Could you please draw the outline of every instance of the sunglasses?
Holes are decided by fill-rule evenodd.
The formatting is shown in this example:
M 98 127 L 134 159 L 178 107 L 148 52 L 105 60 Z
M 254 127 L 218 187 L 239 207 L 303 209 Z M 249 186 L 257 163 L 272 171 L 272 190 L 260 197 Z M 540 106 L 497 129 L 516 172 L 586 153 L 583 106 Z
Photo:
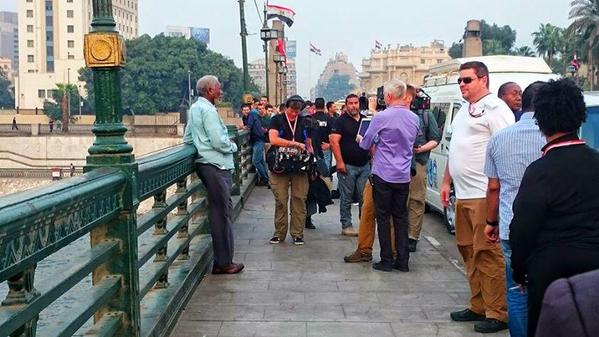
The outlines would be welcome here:
M 469 77 L 465 77 L 461 78 L 461 77 L 457 79 L 457 83 L 460 84 L 463 82 L 465 84 L 470 84 L 473 80 L 474 82 L 474 78 Z

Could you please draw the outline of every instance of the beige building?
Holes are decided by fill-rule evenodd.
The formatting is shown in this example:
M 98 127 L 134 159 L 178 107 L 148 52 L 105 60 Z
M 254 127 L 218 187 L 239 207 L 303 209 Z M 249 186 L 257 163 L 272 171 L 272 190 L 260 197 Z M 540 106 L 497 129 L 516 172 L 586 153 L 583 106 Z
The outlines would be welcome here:
M 424 77 L 428 72 L 430 67 L 451 59 L 442 41 L 433 41 L 429 46 L 423 47 L 415 47 L 410 44 L 401 46 L 399 44 L 394 48 L 389 45 L 383 49 L 373 50 L 369 58 L 363 59 L 362 64 L 362 71 L 359 75 L 362 90 L 370 94 L 376 94 L 376 89 L 392 78 L 398 78 L 408 83 L 422 86 Z
M 358 92 L 360 85 L 360 81 L 358 77 L 358 73 L 356 69 L 353 64 L 349 62 L 348 56 L 340 52 L 335 54 L 334 58 L 329 60 L 323 71 L 318 79 L 317 86 L 324 86 L 328 83 L 332 76 L 336 74 L 341 75 L 347 75 L 349 78 L 349 83 L 355 88 L 354 92 Z M 314 87 L 310 92 L 311 99 L 315 99 L 315 96 L 318 95 Z
M 264 59 L 258 59 L 248 64 L 248 72 L 250 77 L 257 86 L 262 94 L 266 93 L 266 88 Z M 291 59 L 287 59 L 286 65 L 287 67 L 286 86 L 287 84 L 287 97 L 297 94 L 297 82 L 295 60 Z
M 15 84 L 16 91 L 15 104 L 18 108 L 29 109 L 42 108 L 44 100 L 52 97 L 52 93 L 58 83 L 76 83 L 83 95 L 83 83 L 78 82 L 78 70 L 85 66 L 83 51 L 83 35 L 89 32 L 92 16 L 92 7 L 91 0 L 18 0 L 17 4 L 19 39 L 19 74 Z M 113 13 L 116 23 L 116 28 L 126 39 L 138 37 L 138 0 L 113 0 Z

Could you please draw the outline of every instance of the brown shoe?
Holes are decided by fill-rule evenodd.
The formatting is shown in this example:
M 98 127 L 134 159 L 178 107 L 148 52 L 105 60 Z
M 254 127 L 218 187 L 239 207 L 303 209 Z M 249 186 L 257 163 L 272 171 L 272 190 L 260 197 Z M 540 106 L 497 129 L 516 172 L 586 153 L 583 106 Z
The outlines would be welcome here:
M 347 236 L 357 237 L 358 236 L 358 232 L 356 232 L 352 226 L 341 229 L 343 230 L 342 231 L 342 235 Z
M 228 266 L 223 268 L 221 268 L 213 267 L 212 274 L 235 274 L 240 272 L 244 269 L 244 265 L 241 263 L 233 263 Z
M 368 262 L 372 260 L 372 254 L 368 252 L 357 250 L 350 255 L 344 257 L 344 262 L 349 263 Z

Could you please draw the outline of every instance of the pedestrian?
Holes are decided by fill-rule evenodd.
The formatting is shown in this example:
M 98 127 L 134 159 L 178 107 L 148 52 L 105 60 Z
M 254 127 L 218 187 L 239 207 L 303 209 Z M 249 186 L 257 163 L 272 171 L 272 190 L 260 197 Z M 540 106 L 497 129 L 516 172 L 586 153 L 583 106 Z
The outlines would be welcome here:
M 408 247 L 410 252 L 415 252 L 422 229 L 425 209 L 425 204 L 427 180 L 427 166 L 430 155 L 430 151 L 437 147 L 441 138 L 438 126 L 434 117 L 429 110 L 419 109 L 413 112 L 418 116 L 419 122 L 419 129 L 414 146 L 414 153 L 411 170 L 412 175 L 410 180 L 408 202 L 408 220 L 409 226 L 408 233 Z M 414 86 L 407 84 L 407 97 L 406 106 L 411 107 L 413 101 L 417 94 L 417 90 Z
M 275 114 L 277 115 L 280 114 L 284 113 L 286 109 L 286 107 L 285 103 L 283 103 L 279 105 L 278 109 Z
M 332 157 L 329 138 L 333 126 L 334 120 L 325 109 L 325 102 L 324 98 L 316 98 L 314 105 L 316 110 L 314 116 L 315 121 L 318 123 L 318 132 L 321 144 L 322 151 L 324 160 L 327 165 L 329 170 L 331 167 Z
M 248 124 L 248 120 L 251 110 L 252 105 L 250 104 L 243 104 L 241 108 L 241 116 L 244 130 L 245 129 L 249 129 Z
M 363 197 L 362 193 L 370 172 L 369 154 L 367 150 L 361 148 L 356 140 L 361 122 L 365 117 L 359 113 L 359 100 L 358 96 L 354 94 L 350 94 L 345 99 L 347 111 L 336 120 L 331 130 L 330 139 L 330 143 L 331 149 L 335 158 L 338 181 L 338 188 L 340 195 L 340 220 L 342 229 L 341 234 L 347 236 L 357 236 L 358 232 L 353 228 L 351 209 L 354 195 L 358 195 L 358 202 L 361 210 L 363 202 Z
M 535 82 L 524 90 L 522 101 L 522 108 L 524 112 L 518 122 L 496 133 L 489 141 L 486 152 L 485 173 L 488 178 L 487 197 L 487 224 L 484 231 L 486 239 L 493 243 L 500 242 L 502 248 L 505 264 L 506 284 L 508 315 L 508 324 L 511 337 L 527 337 L 527 293 L 513 281 L 511 263 L 511 248 L 509 238 L 509 225 L 513 217 L 512 206 L 525 171 L 529 165 L 540 157 L 542 147 L 546 144 L 546 140 L 535 121 L 533 99 L 543 82 Z
M 16 120 L 16 117 L 13 117 L 11 130 L 19 130 Z
M 521 118 L 522 112 L 522 89 L 517 83 L 513 82 L 506 82 L 499 87 L 498 92 L 498 97 L 503 100 L 514 114 L 516 123 Z
M 407 88 L 405 83 L 397 79 L 393 79 L 384 84 L 384 95 L 387 108 L 374 116 L 369 127 L 360 143 L 360 147 L 365 150 L 369 149 L 374 151 L 372 170 L 373 194 L 379 242 L 381 249 L 380 254 L 381 260 L 373 264 L 373 269 L 390 272 L 393 268 L 403 272 L 409 272 L 408 229 L 408 220 L 407 203 L 410 179 L 410 170 L 413 154 L 414 145 L 419 128 L 418 117 L 410 111 L 406 92 Z M 391 218 L 393 218 L 394 235 L 397 254 L 395 260 L 392 253 L 391 224 Z
M 485 155 L 487 144 L 490 138 L 500 130 L 514 123 L 514 114 L 504 102 L 489 92 L 489 70 L 483 62 L 472 61 L 460 65 L 458 84 L 465 102 L 455 116 L 451 125 L 453 131 L 449 148 L 448 160 L 440 193 L 441 200 L 444 207 L 448 207 L 451 184 L 453 184 L 457 200 L 456 207 L 456 238 L 458 249 L 466 266 L 471 295 L 468 308 L 449 314 L 453 321 L 476 321 L 474 328 L 476 332 L 487 333 L 507 329 L 507 317 L 505 279 L 505 264 L 499 244 L 486 241 L 484 235 L 487 212 L 486 195 L 488 178 L 484 173 Z
M 587 115 L 581 88 L 568 78 L 555 81 L 551 81 L 541 86 L 534 100 L 535 118 L 539 128 L 548 141 L 542 149 L 542 156 L 526 169 L 513 205 L 514 215 L 510 225 L 509 237 L 512 250 L 511 258 L 514 281 L 528 289 L 528 336 L 535 336 L 543 299 L 546 290 L 552 282 L 560 278 L 566 278 L 599 268 L 599 153 L 578 137 L 578 132 Z
M 75 167 L 72 162 L 71 164 L 70 162 L 70 177 L 73 177 L 75 172 Z
M 285 241 L 288 229 L 295 245 L 304 245 L 304 228 L 306 213 L 306 203 L 309 187 L 308 174 L 304 167 L 299 168 L 295 166 L 288 171 L 280 172 L 273 171 L 275 167 L 269 163 L 270 173 L 270 184 L 275 200 L 275 216 L 274 221 L 275 231 L 273 236 L 270 240 L 270 244 L 278 244 Z M 271 163 L 276 160 L 271 154 L 284 158 L 300 157 L 311 151 L 311 142 L 305 121 L 305 117 L 300 116 L 304 103 L 303 99 L 297 94 L 287 99 L 285 112 L 273 117 L 269 129 L 269 137 L 271 144 L 271 149 L 268 156 L 272 158 Z M 289 222 L 289 203 L 291 208 L 291 218 Z
M 206 75 L 198 80 L 196 88 L 200 96 L 191 108 L 188 122 L 183 139 L 185 143 L 192 144 L 196 147 L 198 154 L 195 165 L 196 172 L 206 188 L 209 210 L 208 214 L 214 255 L 213 274 L 233 274 L 241 272 L 244 267 L 243 263 L 233 263 L 234 251 L 234 239 L 231 221 L 232 202 L 231 197 L 232 176 L 231 171 L 234 167 L 233 154 L 238 150 L 236 144 L 231 141 L 226 126 L 218 113 L 214 104 L 222 96 L 221 85 L 217 78 L 211 75 Z
M 333 101 L 330 101 L 326 103 L 326 109 L 329 116 L 330 117 L 333 119 L 333 123 L 339 116 L 338 111 L 337 112 L 337 107 Z
M 269 184 L 268 170 L 266 165 L 264 153 L 265 143 L 265 135 L 267 128 L 263 126 L 262 119 L 266 111 L 264 105 L 258 102 L 257 111 L 251 111 L 249 112 L 247 125 L 250 131 L 250 143 L 252 146 L 252 163 L 256 169 L 258 176 L 256 186 L 268 186 Z
M 49 124 L 49 132 L 51 133 L 53 132 L 54 124 L 54 120 L 52 119 L 50 119 Z

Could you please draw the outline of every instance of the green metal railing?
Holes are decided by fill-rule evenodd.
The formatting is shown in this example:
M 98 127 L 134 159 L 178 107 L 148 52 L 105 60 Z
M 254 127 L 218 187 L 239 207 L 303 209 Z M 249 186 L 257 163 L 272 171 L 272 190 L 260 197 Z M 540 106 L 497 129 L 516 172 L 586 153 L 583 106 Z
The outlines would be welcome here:
M 124 337 L 167 336 L 184 306 L 211 263 L 212 247 L 206 216 L 207 205 L 204 188 L 194 172 L 195 148 L 191 145 L 181 145 L 136 160 L 125 136 L 127 129 L 122 122 L 120 72 L 124 64 L 123 42 L 115 28 L 111 0 L 92 0 L 93 14 L 90 33 L 85 36 L 85 64 L 93 70 L 96 122 L 92 129 L 95 139 L 88 152 L 84 174 L 44 187 L 0 198 L 0 284 L 8 286 L 7 296 L 0 304 L 0 337 L 70 336 L 81 331 L 88 336 L 115 336 Z M 240 150 L 235 155 L 232 191 L 234 208 L 232 217 L 237 216 L 255 180 L 249 173 L 251 157 L 248 132 L 229 128 L 229 134 Z M 69 291 L 82 286 L 84 291 L 76 295 L 75 305 L 69 305 L 59 318 L 43 321 L 38 318 L 68 295 Z M 68 268 L 52 275 L 37 275 L 36 266 L 54 257 L 65 261 L 68 248 Z M 138 218 L 139 202 L 150 198 L 154 201 L 152 209 Z M 81 238 L 89 238 L 89 249 L 75 245 Z M 172 195 L 167 196 L 167 189 L 172 186 L 177 187 Z M 91 276 L 91 287 L 84 281 Z
M 171 329 L 179 312 L 207 270 L 212 258 L 211 242 L 206 216 L 207 204 L 204 186 L 194 173 L 195 148 L 190 145 L 181 145 L 138 159 L 137 188 L 127 189 L 127 175 L 117 168 L 99 168 L 87 173 L 40 188 L 10 195 L 0 198 L 0 282 L 7 282 L 9 291 L 0 308 L 0 336 L 72 336 L 93 316 L 95 323 L 87 333 L 99 336 L 163 336 Z M 44 279 L 36 276 L 36 265 L 83 236 L 91 236 L 91 248 L 79 253 L 60 278 Z M 90 274 L 95 276 L 94 283 L 60 322 L 43 322 L 37 327 L 39 314 Z M 240 155 L 236 157 L 236 166 L 233 189 L 248 191 L 254 178 L 243 165 L 250 160 L 248 149 L 248 131 L 232 134 L 232 140 L 241 145 Z M 154 198 L 153 208 L 138 218 L 134 216 L 125 221 L 124 206 L 127 200 L 142 200 Z M 130 265 L 136 267 L 124 274 L 110 271 L 110 265 Z M 175 184 L 177 189 L 167 198 L 166 190 Z M 235 205 L 242 204 L 241 193 L 237 193 Z M 125 229 L 115 228 L 127 224 Z M 132 237 L 134 242 L 125 242 Z

